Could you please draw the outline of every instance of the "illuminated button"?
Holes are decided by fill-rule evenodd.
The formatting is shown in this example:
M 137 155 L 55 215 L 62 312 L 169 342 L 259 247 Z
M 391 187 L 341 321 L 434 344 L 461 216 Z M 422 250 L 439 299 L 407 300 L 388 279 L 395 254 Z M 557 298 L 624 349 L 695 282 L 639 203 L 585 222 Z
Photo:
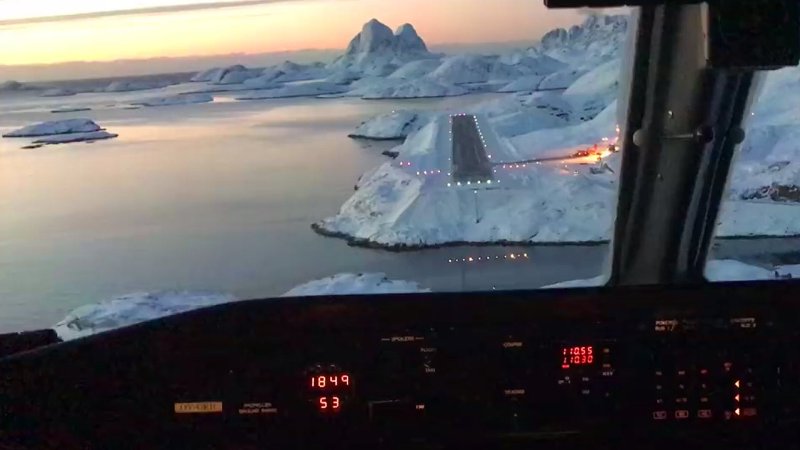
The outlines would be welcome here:
M 736 408 L 734 411 L 734 413 L 736 416 L 740 416 L 741 414 L 741 410 L 740 408 Z
M 740 380 L 737 380 L 733 383 L 736 388 L 739 388 L 740 386 Z
M 666 420 L 667 418 L 667 411 L 661 410 L 659 411 L 654 411 L 652 414 L 654 420 Z
M 689 416 L 689 411 L 687 410 L 676 410 L 675 413 L 675 418 L 678 419 L 687 419 Z
M 708 419 L 712 418 L 712 411 L 709 409 L 700 409 L 702 410 L 698 410 L 697 417 L 703 419 Z
M 757 415 L 757 409 L 755 408 L 743 408 L 741 411 L 741 415 L 745 417 L 752 417 Z

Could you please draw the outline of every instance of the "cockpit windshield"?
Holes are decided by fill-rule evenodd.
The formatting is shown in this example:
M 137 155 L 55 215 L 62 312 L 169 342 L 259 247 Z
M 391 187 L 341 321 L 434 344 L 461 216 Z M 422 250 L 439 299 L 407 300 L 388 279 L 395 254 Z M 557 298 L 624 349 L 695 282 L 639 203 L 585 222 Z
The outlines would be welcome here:
M 742 280 L 791 278 L 800 275 L 800 201 L 800 165 L 798 161 L 800 126 L 798 119 L 800 76 L 800 67 L 795 66 L 761 74 L 757 90 L 745 124 L 746 136 L 734 160 L 716 231 L 716 240 L 712 250 L 715 261 L 706 266 L 706 276 L 710 279 L 738 279 Z
M 115 2 L 113 6 L 90 0 L 70 2 L 6 0 L 0 10 L 0 41 L 0 80 L 0 307 L 0 332 L 55 326 L 62 338 L 72 338 L 191 309 L 243 299 L 290 296 L 438 291 L 483 291 L 602 284 L 614 225 L 621 160 L 619 99 L 633 10 L 547 10 L 540 2 L 523 0 L 469 1 L 458 0 L 257 1 L 194 2 L 171 0 Z M 799 187 L 791 180 L 792 88 L 797 70 L 787 69 L 769 76 L 733 178 L 719 235 L 754 240 L 718 240 L 714 258 L 727 260 L 715 279 L 731 277 L 731 264 L 788 264 L 784 235 L 798 234 L 800 223 L 791 205 Z

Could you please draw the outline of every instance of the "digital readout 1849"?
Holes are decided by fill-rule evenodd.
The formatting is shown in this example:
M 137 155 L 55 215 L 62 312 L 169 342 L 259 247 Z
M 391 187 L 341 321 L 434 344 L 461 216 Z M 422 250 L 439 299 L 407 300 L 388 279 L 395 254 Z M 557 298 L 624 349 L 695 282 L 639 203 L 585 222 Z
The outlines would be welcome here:
M 571 346 L 569 347 L 562 347 L 562 368 L 566 369 L 573 365 L 588 365 L 594 363 L 594 353 L 593 346 Z

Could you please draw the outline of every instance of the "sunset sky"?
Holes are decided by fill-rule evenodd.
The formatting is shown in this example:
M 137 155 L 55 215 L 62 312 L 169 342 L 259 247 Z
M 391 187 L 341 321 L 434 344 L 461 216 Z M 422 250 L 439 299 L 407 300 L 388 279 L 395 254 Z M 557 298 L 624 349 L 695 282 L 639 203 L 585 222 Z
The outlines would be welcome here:
M 239 53 L 257 53 L 314 48 L 343 48 L 365 21 L 374 17 L 393 28 L 410 21 L 429 44 L 535 40 L 552 27 L 572 25 L 580 20 L 579 13 L 572 11 L 547 11 L 541 0 L 196 0 L 0 0 L 0 65 L 47 64 L 70 61 L 106 61 L 120 59 Z

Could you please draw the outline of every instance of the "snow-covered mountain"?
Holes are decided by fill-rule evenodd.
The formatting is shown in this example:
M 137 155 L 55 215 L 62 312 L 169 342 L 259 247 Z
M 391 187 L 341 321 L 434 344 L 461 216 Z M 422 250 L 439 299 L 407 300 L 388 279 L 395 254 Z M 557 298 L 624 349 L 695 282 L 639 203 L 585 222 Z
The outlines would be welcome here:
M 568 30 L 559 27 L 545 34 L 538 45 L 531 48 L 529 52 L 535 54 L 543 54 L 564 62 L 585 67 L 592 63 L 605 61 L 619 56 L 628 26 L 627 16 L 621 15 L 590 15 L 582 24 L 573 26 Z
M 344 54 L 329 65 L 329 69 L 336 71 L 346 71 L 375 76 L 387 76 L 409 61 L 436 57 L 428 51 L 426 45 L 411 24 L 403 24 L 394 32 L 387 26 L 376 19 L 373 19 L 363 25 L 362 29 L 350 42 Z

